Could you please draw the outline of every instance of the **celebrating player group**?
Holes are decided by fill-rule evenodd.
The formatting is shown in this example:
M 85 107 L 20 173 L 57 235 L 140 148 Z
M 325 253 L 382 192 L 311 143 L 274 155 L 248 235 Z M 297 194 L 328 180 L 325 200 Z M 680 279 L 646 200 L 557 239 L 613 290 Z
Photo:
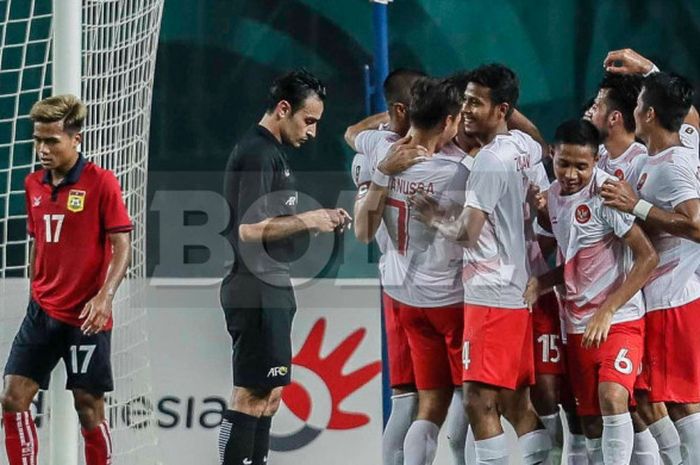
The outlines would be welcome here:
M 422 465 L 434 463 L 440 427 L 444 424 L 455 464 L 508 464 L 510 452 L 501 421 L 510 422 L 519 439 L 519 451 L 523 464 L 700 465 L 700 340 L 692 329 L 700 325 L 700 178 L 698 114 L 692 106 L 693 88 L 684 77 L 662 71 L 638 53 L 628 49 L 610 52 L 603 62 L 604 74 L 596 96 L 581 113 L 560 124 L 550 144 L 516 107 L 519 94 L 518 76 L 505 65 L 490 64 L 440 80 L 409 70 L 394 70 L 383 83 L 388 111 L 349 126 L 344 138 L 356 153 L 351 173 L 358 188 L 354 209 L 356 237 L 363 242 L 376 240 L 382 255 L 379 264 L 392 389 L 392 413 L 384 434 L 384 465 Z M 563 432 L 560 408 L 565 412 L 569 431 Z

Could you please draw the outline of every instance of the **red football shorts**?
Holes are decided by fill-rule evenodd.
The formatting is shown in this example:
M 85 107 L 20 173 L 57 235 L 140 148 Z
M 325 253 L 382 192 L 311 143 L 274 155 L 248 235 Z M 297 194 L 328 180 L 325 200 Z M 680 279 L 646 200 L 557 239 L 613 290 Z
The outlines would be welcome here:
M 632 402 L 635 383 L 638 376 L 643 352 L 644 340 L 644 319 L 634 321 L 615 324 L 611 326 L 608 337 L 599 347 L 586 348 L 582 347 L 583 334 L 569 334 L 567 347 L 568 355 L 568 366 L 571 385 L 576 400 L 578 416 L 596 416 L 601 415 L 598 392 L 599 384 L 605 382 L 614 382 L 626 388 Z
M 399 320 L 407 335 L 415 378 L 416 387 L 420 390 L 436 389 L 461 385 L 462 379 L 461 357 L 462 352 L 463 316 L 463 303 L 446 307 L 430 308 L 419 308 L 400 303 Z
M 385 293 L 382 294 L 388 355 L 389 361 L 389 377 L 391 388 L 407 385 L 415 385 L 415 380 L 409 345 L 407 335 L 399 320 L 399 312 L 401 304 L 393 299 Z
M 700 337 L 697 332 L 700 327 L 700 298 L 685 305 L 669 309 L 652 311 L 646 314 L 646 359 L 648 367 L 649 399 L 652 402 L 695 403 L 700 402 Z
M 533 307 L 532 315 L 533 327 L 534 358 L 535 375 L 543 374 L 562 375 L 566 373 L 564 349 L 561 338 L 561 326 L 559 314 L 559 303 L 553 291 L 541 296 Z
M 463 382 L 472 381 L 509 389 L 514 389 L 534 384 L 533 340 L 532 335 L 532 318 L 529 309 L 513 309 L 489 307 L 469 304 L 464 304 L 463 369 Z

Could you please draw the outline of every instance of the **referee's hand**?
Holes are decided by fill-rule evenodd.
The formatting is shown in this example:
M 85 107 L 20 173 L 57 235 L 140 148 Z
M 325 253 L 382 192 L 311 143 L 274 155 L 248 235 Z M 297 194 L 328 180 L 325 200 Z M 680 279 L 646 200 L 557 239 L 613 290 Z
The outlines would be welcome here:
M 300 215 L 309 228 L 315 232 L 322 232 L 326 233 L 335 231 L 342 232 L 352 219 L 348 212 L 342 208 L 335 208 L 333 209 L 321 209 L 309 211 Z

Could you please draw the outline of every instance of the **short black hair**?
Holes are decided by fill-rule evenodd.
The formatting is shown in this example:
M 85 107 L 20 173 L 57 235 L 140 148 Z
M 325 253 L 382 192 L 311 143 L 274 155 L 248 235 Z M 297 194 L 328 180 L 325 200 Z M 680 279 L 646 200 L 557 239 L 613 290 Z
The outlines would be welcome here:
M 383 83 L 383 87 L 385 99 L 388 104 L 397 103 L 401 103 L 407 106 L 411 103 L 411 89 L 414 83 L 419 79 L 426 77 L 426 74 L 420 71 L 403 68 L 399 68 L 391 72 L 385 79 Z
M 606 72 L 598 88 L 607 90 L 606 99 L 606 104 L 609 111 L 618 111 L 622 114 L 624 126 L 627 132 L 635 132 L 634 110 L 636 106 L 638 96 L 641 91 L 643 76 L 635 74 L 623 74 Z
M 326 97 L 326 88 L 322 81 L 305 69 L 301 68 L 287 73 L 275 79 L 268 92 L 268 100 L 266 112 L 271 113 L 280 101 L 285 100 L 291 105 L 292 113 L 294 113 L 300 108 L 308 96 L 316 95 L 322 102 Z
M 464 93 L 469 82 L 469 71 L 465 70 L 453 73 L 449 78 L 460 88 L 460 90 Z
M 569 144 L 590 147 L 594 155 L 598 154 L 599 146 L 601 139 L 599 131 L 590 121 L 581 119 L 572 119 L 564 122 L 558 126 L 555 132 L 554 141 L 555 145 L 564 144 Z
M 409 108 L 409 117 L 411 124 L 417 128 L 427 130 L 432 129 L 444 121 L 448 115 L 455 116 L 460 113 L 464 100 L 463 94 L 454 82 L 449 79 L 422 78 L 415 82 L 411 90 L 411 102 Z
M 507 67 L 501 64 L 494 63 L 480 66 L 469 73 L 468 78 L 468 82 L 473 83 L 489 88 L 492 103 L 497 104 L 507 103 L 510 107 L 505 117 L 509 117 L 516 105 L 519 97 L 519 81 L 514 71 Z
M 650 75 L 644 79 L 642 87 L 644 91 L 642 102 L 644 110 L 653 107 L 660 125 L 665 129 L 671 132 L 678 132 L 692 104 L 694 93 L 693 86 L 686 78 L 674 73 L 659 72 Z

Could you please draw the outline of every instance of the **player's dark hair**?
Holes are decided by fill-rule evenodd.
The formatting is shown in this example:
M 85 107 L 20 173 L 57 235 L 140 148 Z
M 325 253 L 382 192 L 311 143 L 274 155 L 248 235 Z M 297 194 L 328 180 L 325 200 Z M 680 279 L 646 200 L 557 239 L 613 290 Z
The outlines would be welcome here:
M 613 73 L 608 72 L 604 76 L 598 88 L 607 90 L 606 101 L 606 105 L 609 111 L 619 111 L 623 118 L 624 127 L 627 132 L 635 132 L 634 110 L 636 106 L 638 96 L 641 90 L 643 77 L 641 75 Z
M 268 100 L 266 112 L 271 113 L 280 101 L 285 100 L 291 105 L 292 113 L 295 113 L 309 96 L 316 95 L 322 102 L 326 97 L 326 87 L 320 80 L 311 73 L 302 67 L 301 69 L 290 72 L 276 79 L 271 86 L 268 93 Z
M 466 70 L 462 71 L 459 71 L 453 74 L 449 77 L 460 89 L 464 93 L 469 82 L 470 76 L 470 72 Z
M 590 97 L 590 98 L 586 100 L 584 104 L 581 106 L 580 113 L 583 116 L 587 113 L 590 108 L 594 105 L 595 101 L 595 97 Z
M 422 78 L 415 82 L 411 90 L 411 102 L 409 108 L 409 118 L 412 126 L 426 130 L 432 129 L 442 123 L 448 115 L 457 116 L 461 111 L 464 99 L 463 94 L 451 79 Z
M 426 74 L 420 71 L 410 69 L 400 68 L 391 72 L 386 78 L 383 83 L 383 87 L 385 98 L 387 104 L 397 103 L 401 103 L 407 106 L 411 103 L 411 89 L 414 83 L 419 79 L 426 77 Z
M 470 72 L 468 82 L 477 84 L 490 89 L 490 96 L 492 104 L 497 104 L 507 103 L 509 107 L 506 117 L 509 117 L 516 105 L 519 97 L 519 81 L 515 72 L 503 65 L 499 64 L 487 64 L 479 67 Z
M 600 134 L 596 127 L 588 120 L 578 119 L 572 119 L 564 122 L 558 126 L 555 132 L 554 141 L 555 144 L 567 144 L 583 146 L 591 148 L 593 155 L 597 155 L 599 146 L 601 139 Z
M 694 93 L 693 86 L 686 78 L 674 73 L 659 72 L 650 75 L 643 80 L 643 110 L 653 107 L 660 125 L 665 129 L 671 132 L 678 132 L 691 106 Z

